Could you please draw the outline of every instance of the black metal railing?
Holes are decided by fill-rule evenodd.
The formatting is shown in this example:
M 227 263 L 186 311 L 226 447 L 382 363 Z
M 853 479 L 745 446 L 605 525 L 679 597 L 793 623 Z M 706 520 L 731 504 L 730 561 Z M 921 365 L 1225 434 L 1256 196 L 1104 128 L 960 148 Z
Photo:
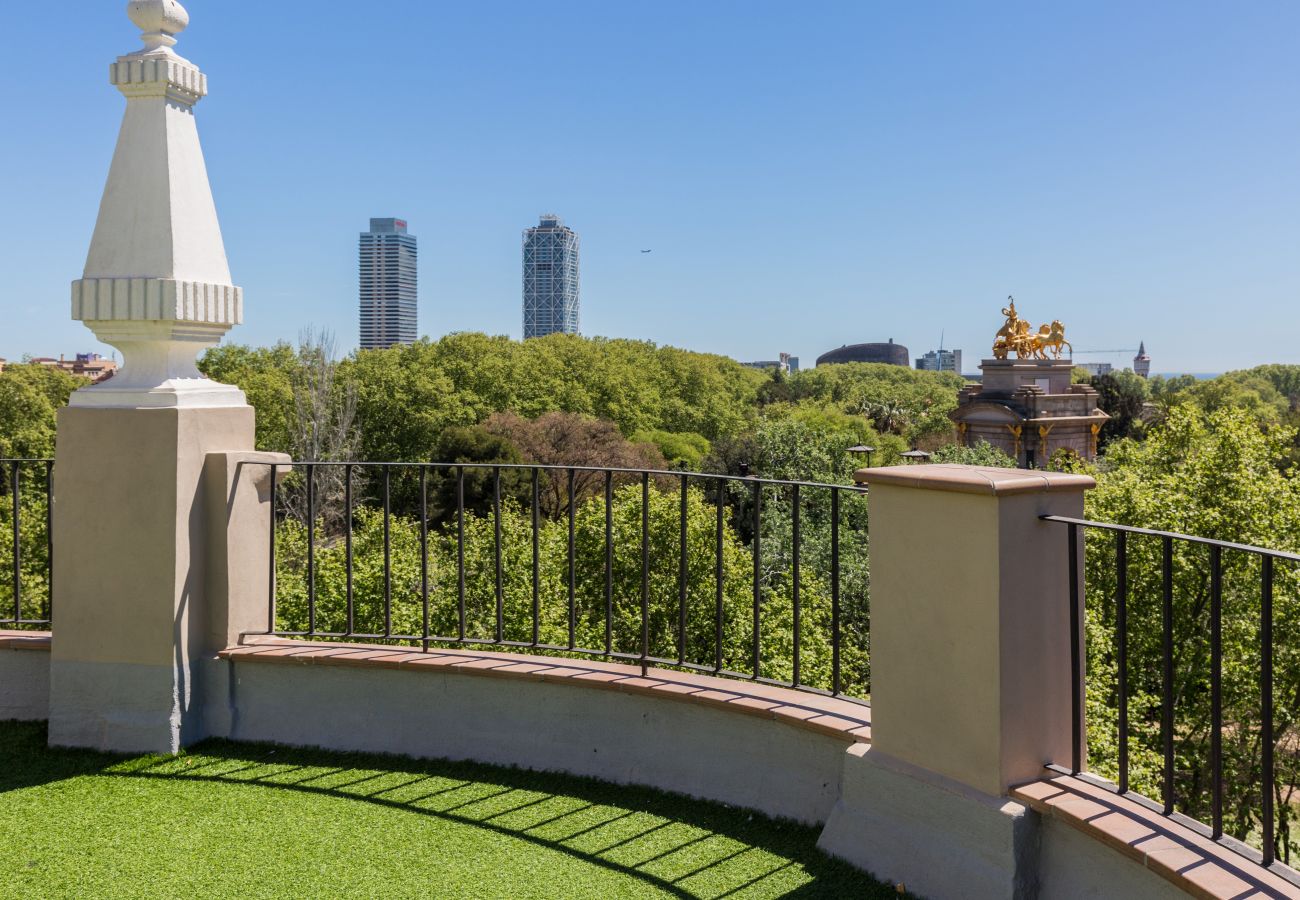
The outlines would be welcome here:
M 318 640 L 403 643 L 418 647 L 473 646 L 600 658 L 692 671 L 863 700 L 868 696 L 865 487 L 658 470 L 481 463 L 397 463 L 311 462 L 271 466 L 267 635 Z M 846 551 L 856 564 L 851 579 L 840 571 Z
M 1295 720 L 1279 724 L 1274 707 L 1279 687 L 1289 699 L 1300 689 L 1300 676 L 1288 645 L 1279 642 L 1274 631 L 1280 619 L 1274 593 L 1281 578 L 1287 589 L 1284 620 L 1289 634 L 1296 634 L 1300 554 L 1182 534 L 1059 516 L 1044 516 L 1043 520 L 1065 525 L 1069 549 L 1073 754 L 1068 766 L 1049 767 L 1078 776 L 1093 767 L 1093 781 L 1171 817 L 1294 881 L 1294 872 L 1273 864 L 1281 857 L 1289 863 L 1293 838 L 1279 832 L 1279 821 L 1289 828 L 1297 768 L 1290 765 L 1289 789 L 1279 805 L 1278 749 L 1296 757 Z M 1085 723 L 1085 708 L 1114 716 L 1114 731 Z M 1240 748 L 1232 772 L 1225 772 L 1225 737 Z M 1279 649 L 1287 652 L 1286 684 L 1274 681 Z M 1225 625 L 1237 651 L 1225 659 Z M 1090 533 L 1112 535 L 1111 540 L 1081 540 Z M 1086 550 L 1087 582 L 1081 570 L 1080 548 Z M 1235 834 L 1228 834 L 1224 819 L 1231 810 Z M 1091 756 L 1094 744 L 1106 748 L 1085 761 L 1085 746 Z M 1084 669 L 1090 664 L 1108 677 L 1102 677 Z M 1094 777 L 1098 768 L 1109 778 Z M 1231 804 L 1224 794 L 1232 786 Z
M 52 535 L 53 459 L 0 459 L 0 566 L 5 576 L 0 584 L 0 628 L 41 629 L 50 627 L 53 601 L 53 544 Z

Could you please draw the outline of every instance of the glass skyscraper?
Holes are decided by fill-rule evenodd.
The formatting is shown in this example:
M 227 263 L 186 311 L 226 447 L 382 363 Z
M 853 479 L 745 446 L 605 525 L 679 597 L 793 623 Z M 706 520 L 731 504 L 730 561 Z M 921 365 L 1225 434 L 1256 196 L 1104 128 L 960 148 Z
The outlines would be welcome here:
M 523 327 L 525 339 L 557 332 L 579 334 L 580 315 L 579 236 L 554 215 L 542 215 L 538 226 L 526 229 L 523 236 Z
M 399 344 L 411 344 L 418 338 L 417 305 L 417 238 L 407 233 L 407 221 L 393 218 L 371 218 L 369 232 L 361 233 L 359 244 L 359 289 L 360 345 L 362 349 L 380 349 Z

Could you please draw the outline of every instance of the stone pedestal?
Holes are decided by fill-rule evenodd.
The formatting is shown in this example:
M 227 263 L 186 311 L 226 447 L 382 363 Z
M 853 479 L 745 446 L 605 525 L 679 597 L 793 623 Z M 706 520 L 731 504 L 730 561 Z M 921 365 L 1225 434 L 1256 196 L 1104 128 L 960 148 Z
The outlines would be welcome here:
M 118 409 L 66 408 L 59 413 L 55 471 L 57 495 L 54 516 L 56 625 L 51 660 L 50 743 L 129 752 L 172 752 L 203 735 L 194 702 L 196 694 L 194 658 L 210 640 L 206 561 L 210 510 L 202 479 L 210 452 L 248 450 L 253 446 L 254 416 L 251 407 L 215 409 Z
M 962 443 L 970 447 L 985 441 L 1006 453 L 1026 468 L 1044 468 L 1059 449 L 1068 449 L 1087 461 L 1096 457 L 1098 434 L 1109 416 L 1097 407 L 1098 394 L 1091 386 L 1071 384 L 1072 360 L 991 359 L 982 361 L 983 382 L 960 391 L 958 408 L 950 414 L 957 427 Z

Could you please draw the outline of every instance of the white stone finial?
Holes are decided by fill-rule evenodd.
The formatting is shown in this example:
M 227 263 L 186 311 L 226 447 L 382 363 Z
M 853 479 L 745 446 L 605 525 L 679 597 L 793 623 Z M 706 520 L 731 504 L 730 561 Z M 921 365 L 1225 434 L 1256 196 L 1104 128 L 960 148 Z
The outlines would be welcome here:
M 72 314 L 100 339 L 124 352 L 124 364 L 113 379 L 75 391 L 69 405 L 128 408 L 244 406 L 245 398 L 238 389 L 204 379 L 196 367 L 195 357 L 242 321 L 242 289 L 233 285 L 192 108 L 207 92 L 206 78 L 197 66 L 173 53 L 174 36 L 187 26 L 188 16 L 177 0 L 135 0 L 127 5 L 131 19 L 145 31 L 146 50 L 120 57 L 110 67 L 110 80 L 128 101 L 82 278 L 72 283 Z
M 127 9 L 128 15 L 143 33 L 141 39 L 146 44 L 146 52 L 172 47 L 176 44 L 175 36 L 185 29 L 189 23 L 188 13 L 178 0 L 130 0 Z

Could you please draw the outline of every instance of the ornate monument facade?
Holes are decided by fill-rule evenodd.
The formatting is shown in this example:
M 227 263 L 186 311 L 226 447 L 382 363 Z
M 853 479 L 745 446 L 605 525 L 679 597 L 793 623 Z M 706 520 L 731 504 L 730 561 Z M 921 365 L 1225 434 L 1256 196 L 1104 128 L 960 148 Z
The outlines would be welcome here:
M 1036 330 L 1017 312 L 1012 298 L 1002 313 L 1007 319 L 995 337 L 992 359 L 985 359 L 980 366 L 983 375 L 982 384 L 965 387 L 959 394 L 958 407 L 951 414 L 963 446 L 974 446 L 984 441 L 1010 455 L 1023 467 L 1042 468 L 1058 450 L 1067 449 L 1088 460 L 1095 458 L 1101 427 L 1110 417 L 1096 406 L 1098 394 L 1091 386 L 1071 384 L 1072 360 L 1061 356 L 1065 348 L 1073 349 L 1065 337 L 1065 326 L 1057 320 Z

